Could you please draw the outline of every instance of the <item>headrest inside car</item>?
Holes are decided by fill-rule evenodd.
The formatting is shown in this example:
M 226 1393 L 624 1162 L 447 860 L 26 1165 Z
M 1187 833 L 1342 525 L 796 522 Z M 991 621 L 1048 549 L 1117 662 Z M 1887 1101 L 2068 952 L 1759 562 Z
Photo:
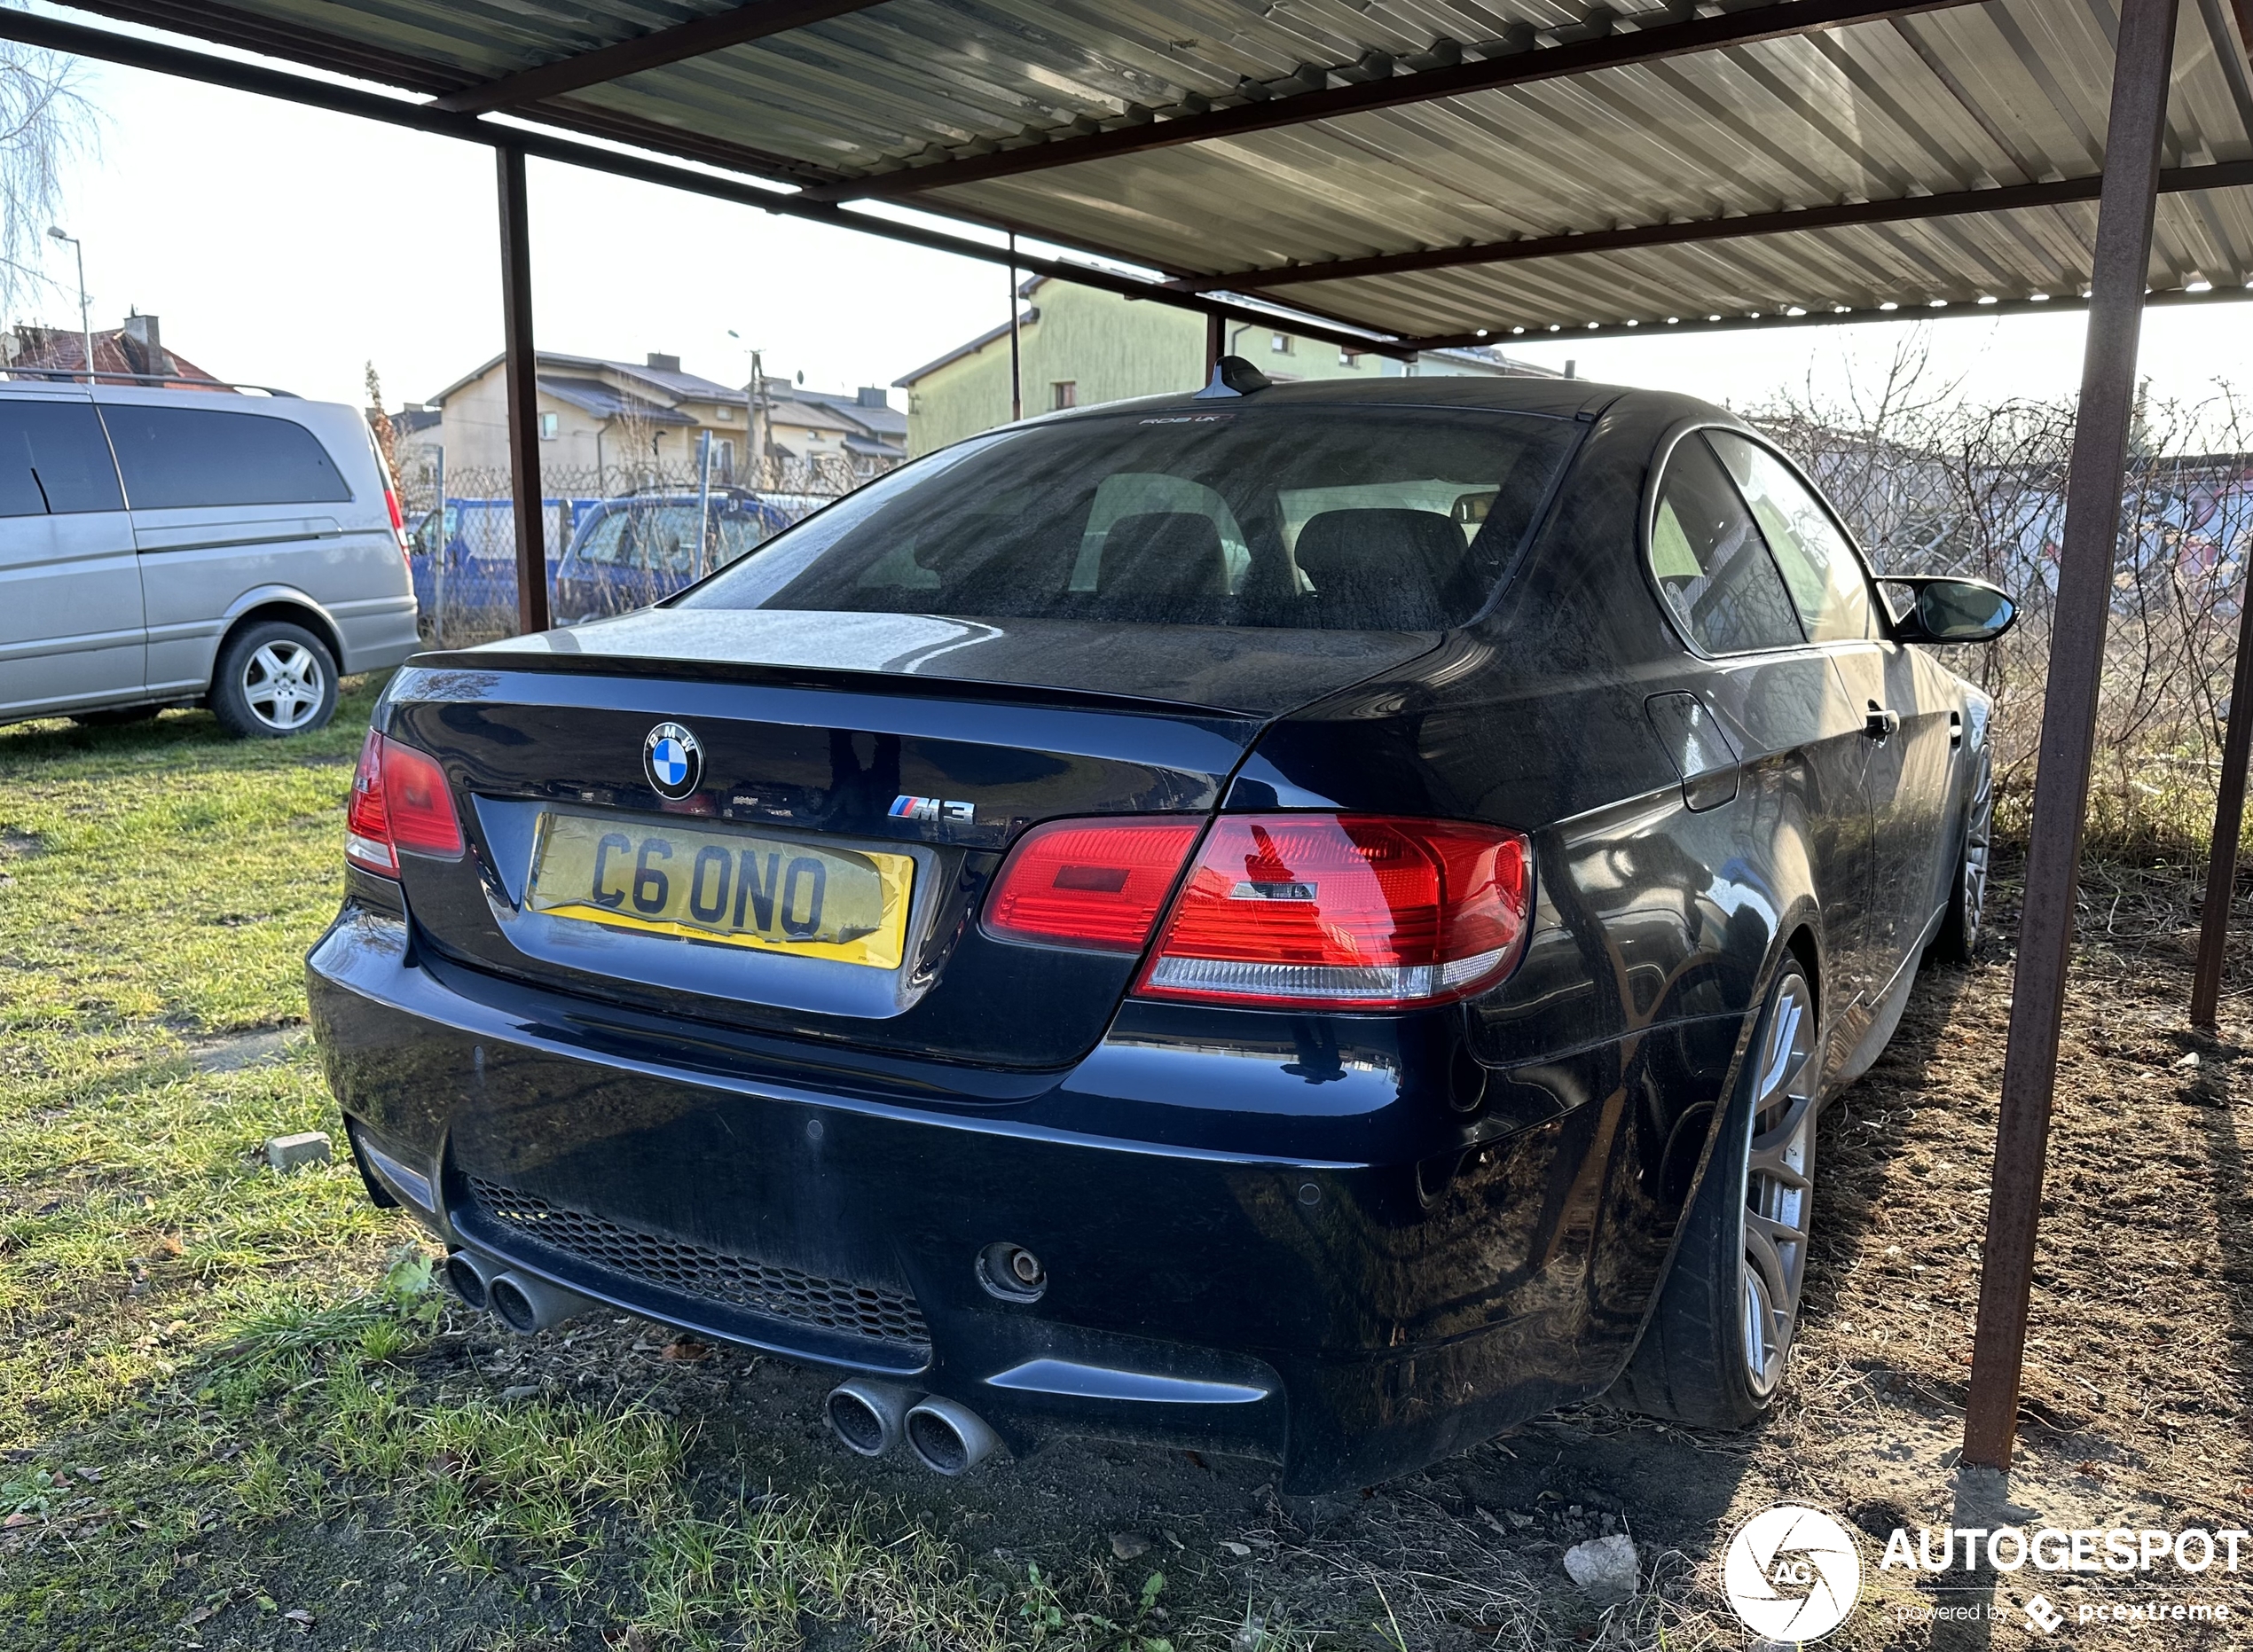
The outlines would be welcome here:
M 1101 595 L 1183 599 L 1227 596 L 1228 569 L 1217 526 L 1210 517 L 1197 513 L 1142 513 L 1121 518 L 1110 528 L 1103 541 L 1097 584 Z
M 1466 546 L 1462 528 L 1448 517 L 1432 512 L 1394 507 L 1326 511 L 1306 521 L 1295 546 L 1295 562 L 1313 584 L 1328 627 L 1378 630 L 1437 630 L 1450 623 L 1446 591 L 1464 566 Z

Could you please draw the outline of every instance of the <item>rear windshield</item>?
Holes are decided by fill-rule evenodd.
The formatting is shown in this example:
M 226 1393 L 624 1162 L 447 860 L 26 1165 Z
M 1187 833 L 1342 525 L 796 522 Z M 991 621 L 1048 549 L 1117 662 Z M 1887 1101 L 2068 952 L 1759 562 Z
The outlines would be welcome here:
M 1368 630 L 1439 630 L 1465 622 L 1482 607 L 1527 532 L 1574 437 L 1572 422 L 1522 413 L 1357 407 L 1203 409 L 1102 418 L 992 434 L 955 446 L 869 485 L 677 599 L 680 607 L 903 613 L 1142 623 Z

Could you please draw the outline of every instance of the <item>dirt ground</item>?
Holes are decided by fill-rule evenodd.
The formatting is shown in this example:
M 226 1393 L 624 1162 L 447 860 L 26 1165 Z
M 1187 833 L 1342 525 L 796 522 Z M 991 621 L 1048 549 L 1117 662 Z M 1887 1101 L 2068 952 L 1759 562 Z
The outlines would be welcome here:
M 393 1387 L 439 1405 L 476 1396 L 503 1405 L 639 1404 L 684 1426 L 694 1501 L 734 1522 L 773 1497 L 867 1498 L 896 1533 L 936 1535 L 969 1570 L 1021 1578 L 1035 1565 L 1086 1612 L 1100 1604 L 1119 1633 L 1050 1639 L 1129 1648 L 1327 1648 L 1745 1647 L 1749 1637 L 1719 1595 L 1719 1546 L 1743 1517 L 1778 1500 L 1827 1510 L 1861 1528 L 1871 1563 L 1896 1524 L 2253 1528 L 2253 1027 L 2243 1018 L 2253 958 L 2240 961 L 2233 1020 L 2218 1043 L 2186 1030 L 2189 902 L 2178 878 L 2092 870 L 2061 1073 L 2019 1461 L 2006 1480 L 1956 1471 L 2011 975 L 2009 879 L 1985 961 L 1966 970 L 1928 967 L 1890 1051 L 1824 1118 L 1807 1313 L 1787 1398 L 1769 1422 L 1742 1436 L 1697 1436 L 1592 1405 L 1545 1419 L 1427 1471 L 1344 1498 L 1280 1498 L 1262 1465 L 1127 1447 L 1071 1443 L 946 1484 L 903 1460 L 868 1465 L 846 1454 L 818 1423 L 822 1379 L 769 1358 L 676 1345 L 660 1327 L 604 1317 L 522 1342 L 457 1309 L 397 1364 Z M 318 1518 L 212 1525 L 192 1551 L 152 1644 L 655 1648 L 669 1641 L 599 1621 L 528 1566 L 448 1566 L 378 1496 L 340 1503 Z M 2132 1576 L 2003 1578 L 1995 1623 L 1924 1622 L 1924 1608 L 1986 1601 L 1868 1567 L 1862 1609 L 1827 1644 L 1846 1647 L 2253 1645 L 2253 1553 L 2239 1581 L 2211 1571 L 2192 1591 Z M 1642 1592 L 1609 1604 L 1581 1593 L 1561 1565 L 1570 1546 L 1619 1531 L 1638 1546 Z M 2080 1607 L 2163 1598 L 2226 1602 L 2240 1622 L 2158 1627 L 2077 1623 Z M 53 1520 L 0 1536 L 0 1573 L 90 1535 Z M 828 1652 L 900 1638 L 801 1613 L 798 1642 Z M 2031 1631 L 2021 1607 L 2037 1585 L 2068 1617 L 2053 1638 Z M 318 1630 L 275 1616 L 294 1599 L 320 1603 Z

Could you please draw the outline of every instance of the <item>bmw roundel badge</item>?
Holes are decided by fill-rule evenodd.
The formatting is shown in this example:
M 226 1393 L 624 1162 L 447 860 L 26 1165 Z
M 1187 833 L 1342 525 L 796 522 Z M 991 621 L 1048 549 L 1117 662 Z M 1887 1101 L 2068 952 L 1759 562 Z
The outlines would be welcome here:
M 676 801 L 688 796 L 697 788 L 703 777 L 703 756 L 701 745 L 695 735 L 679 724 L 668 722 L 656 724 L 646 737 L 643 753 L 644 768 L 651 785 L 663 797 Z

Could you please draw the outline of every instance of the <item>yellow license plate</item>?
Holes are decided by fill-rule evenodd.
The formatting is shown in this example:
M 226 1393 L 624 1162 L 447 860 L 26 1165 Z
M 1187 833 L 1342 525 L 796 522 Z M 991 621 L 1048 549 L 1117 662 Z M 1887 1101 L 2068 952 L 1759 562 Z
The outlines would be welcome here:
M 540 819 L 528 904 L 533 911 L 624 928 L 893 970 L 901 964 L 915 863 L 907 854 L 846 850 L 776 837 L 551 812 Z

